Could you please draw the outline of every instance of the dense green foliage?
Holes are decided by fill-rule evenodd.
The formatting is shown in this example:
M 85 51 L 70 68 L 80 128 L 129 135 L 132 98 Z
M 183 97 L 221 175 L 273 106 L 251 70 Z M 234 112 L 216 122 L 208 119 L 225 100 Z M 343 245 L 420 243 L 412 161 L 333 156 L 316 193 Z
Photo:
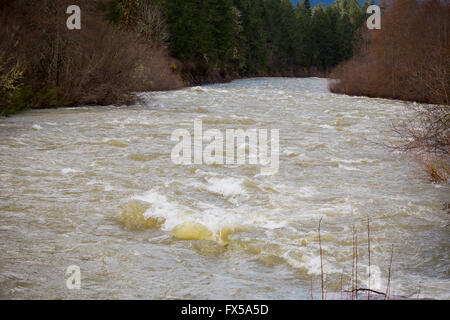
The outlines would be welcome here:
M 336 0 L 334 5 L 326 7 L 319 5 L 312 8 L 308 0 L 294 7 L 290 0 L 161 0 L 169 32 L 169 45 L 173 55 L 181 60 L 207 63 L 209 70 L 234 70 L 244 75 L 288 73 L 313 68 L 323 71 L 328 71 L 339 63 L 351 57 L 356 32 L 365 20 L 367 3 L 361 8 L 358 0 Z

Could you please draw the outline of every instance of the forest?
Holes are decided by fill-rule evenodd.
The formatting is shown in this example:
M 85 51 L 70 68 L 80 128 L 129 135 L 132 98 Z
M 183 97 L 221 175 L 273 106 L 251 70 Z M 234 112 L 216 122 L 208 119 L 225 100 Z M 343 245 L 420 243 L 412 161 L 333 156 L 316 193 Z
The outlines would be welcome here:
M 339 63 L 351 57 L 357 31 L 365 21 L 368 1 L 361 8 L 357 0 L 338 0 L 331 6 L 319 5 L 313 8 L 308 0 L 294 6 L 290 0 L 167 0 L 158 1 L 114 0 L 107 4 L 106 10 L 109 18 L 114 24 L 137 25 L 142 23 L 141 12 L 143 3 L 150 2 L 161 10 L 166 26 L 165 30 L 159 29 L 158 39 L 163 40 L 160 45 L 167 45 L 172 55 L 183 62 L 185 74 L 191 76 L 192 81 L 202 83 L 212 75 L 218 75 L 225 79 L 242 76 L 276 75 L 301 76 L 328 72 Z
M 22 0 L 1 1 L 0 9 L 0 113 L 6 115 L 27 108 L 42 108 L 88 104 L 126 103 L 134 99 L 130 92 L 174 89 L 189 85 L 227 81 L 241 77 L 264 76 L 325 76 L 335 67 L 352 56 L 354 45 L 367 16 L 368 1 L 362 7 L 357 0 L 336 0 L 334 4 L 327 6 L 320 4 L 314 7 L 306 0 L 294 6 L 290 0 L 124 0 L 80 1 L 38 0 L 33 2 Z M 82 10 L 81 30 L 69 30 L 65 27 L 67 6 L 77 4 Z

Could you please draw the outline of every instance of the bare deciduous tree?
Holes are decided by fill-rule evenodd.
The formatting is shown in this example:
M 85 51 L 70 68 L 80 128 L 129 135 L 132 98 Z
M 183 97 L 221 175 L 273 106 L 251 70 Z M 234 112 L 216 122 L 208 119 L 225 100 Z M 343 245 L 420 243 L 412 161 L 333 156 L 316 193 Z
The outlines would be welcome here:
M 449 175 L 450 161 L 449 157 L 450 143 L 450 109 L 449 105 L 450 77 L 450 7 L 449 1 L 429 0 L 422 1 L 408 0 L 397 0 L 392 2 L 383 16 L 382 30 L 363 31 L 359 46 L 354 57 L 336 68 L 331 76 L 335 80 L 330 83 L 330 88 L 333 92 L 357 95 L 398 99 L 420 102 L 409 106 L 413 115 L 401 124 L 394 125 L 394 130 L 405 142 L 390 148 L 405 151 L 415 151 L 425 170 L 433 181 L 446 181 Z

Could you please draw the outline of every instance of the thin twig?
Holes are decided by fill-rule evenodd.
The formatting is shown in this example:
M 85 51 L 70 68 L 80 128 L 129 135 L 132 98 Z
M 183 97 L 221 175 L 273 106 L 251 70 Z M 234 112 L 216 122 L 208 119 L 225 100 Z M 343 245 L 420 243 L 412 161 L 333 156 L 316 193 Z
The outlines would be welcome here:
M 319 225 L 318 229 L 319 239 L 320 255 L 321 271 L 321 284 L 322 296 L 322 300 L 324 300 L 324 282 L 323 263 L 323 256 L 322 252 L 321 235 L 321 224 L 323 217 L 321 217 L 319 221 Z
M 357 232 L 355 232 L 355 253 L 356 257 L 355 274 L 355 288 L 359 287 L 358 286 L 358 247 Z M 356 300 L 358 300 L 358 296 L 356 293 Z
M 389 297 L 390 292 L 391 278 L 391 270 L 393 257 L 394 251 L 394 245 L 392 245 L 390 261 L 388 272 L 388 282 L 385 297 L 385 299 L 388 299 Z
M 345 292 L 354 292 L 365 291 L 378 294 L 381 295 L 386 295 L 386 293 L 380 292 L 375 290 L 364 288 L 358 288 L 351 291 L 347 290 L 343 291 Z
M 369 273 L 368 280 L 368 289 L 370 290 L 371 282 L 371 261 L 370 238 L 370 218 L 368 217 L 367 223 L 368 241 L 368 269 Z M 367 299 L 370 300 L 370 291 L 369 292 L 368 290 Z
M 351 294 L 352 292 L 351 298 L 353 301 L 353 294 L 355 287 L 354 283 L 354 279 L 355 255 L 355 235 L 354 226 L 352 226 L 352 268 L 351 285 Z

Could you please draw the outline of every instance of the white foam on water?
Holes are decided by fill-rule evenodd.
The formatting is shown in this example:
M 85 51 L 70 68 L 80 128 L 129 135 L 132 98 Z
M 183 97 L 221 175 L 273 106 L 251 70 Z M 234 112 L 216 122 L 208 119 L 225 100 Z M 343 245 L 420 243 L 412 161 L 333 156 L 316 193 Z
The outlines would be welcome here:
M 308 274 L 317 275 L 321 275 L 321 265 L 320 254 L 315 254 L 310 252 L 306 253 L 302 258 L 302 262 L 298 262 L 291 261 L 293 267 L 302 267 L 308 269 Z M 323 269 L 324 273 L 329 274 L 327 275 L 334 274 L 342 274 L 342 270 L 336 268 L 335 264 L 328 260 L 331 257 L 323 257 L 322 260 Z M 325 249 L 327 248 L 322 248 Z
M 195 209 L 180 203 L 174 199 L 170 199 L 157 190 L 151 190 L 141 195 L 135 195 L 127 200 L 138 200 L 149 204 L 150 208 L 146 210 L 143 215 L 145 219 L 155 218 L 156 219 L 164 219 L 161 229 L 165 231 L 170 232 L 179 226 L 188 223 L 204 226 L 215 235 L 219 234 L 226 227 L 232 229 L 250 227 L 258 227 L 266 229 L 277 229 L 286 226 L 286 221 L 280 220 L 277 215 L 271 215 L 263 210 L 250 210 L 244 207 L 228 208 L 219 207 L 213 204 L 201 202 L 195 203 Z M 242 187 L 235 189 L 235 183 L 231 183 L 230 189 L 219 189 L 223 193 L 231 195 Z M 215 180 L 213 185 L 219 188 L 220 181 L 224 179 Z
M 324 214 L 330 216 L 339 216 L 356 215 L 360 215 L 360 211 L 359 210 L 352 202 L 349 198 L 345 198 L 344 200 L 339 203 L 329 204 L 330 205 L 325 205 L 318 209 L 319 213 Z
M 348 166 L 344 166 L 346 165 L 339 164 L 339 168 L 349 171 L 361 171 L 360 169 Z
M 319 193 L 315 187 L 309 186 L 303 186 L 299 188 L 298 189 L 298 194 L 304 197 L 311 197 L 319 194 Z
M 331 130 L 335 130 L 335 127 L 334 126 L 326 125 L 319 125 L 318 127 Z
M 75 173 L 80 172 L 78 170 L 70 168 L 65 168 L 61 170 L 62 174 L 64 175 L 72 173 Z
M 231 178 L 225 178 L 211 177 L 206 179 L 208 183 L 204 188 L 210 192 L 216 194 L 220 195 L 226 198 L 237 196 L 246 196 L 247 193 L 243 186 L 244 179 Z
M 131 199 L 134 200 L 139 200 L 147 203 L 152 206 L 144 213 L 144 219 L 157 218 L 164 218 L 165 222 L 162 229 L 169 231 L 171 230 L 179 224 L 185 222 L 183 218 L 185 215 L 184 208 L 177 204 L 178 203 L 168 201 L 167 197 L 161 194 L 156 191 L 151 190 L 142 195 L 133 196 Z
M 192 86 L 191 91 L 195 91 L 200 93 L 204 92 L 208 92 L 210 90 L 204 87 L 196 86 L 197 87 L 193 87 Z
M 224 94 L 228 94 L 229 92 L 229 90 L 225 89 L 213 89 L 215 90 L 211 90 L 215 93 Z
M 294 156 L 298 155 L 298 153 L 294 151 L 288 150 L 290 149 L 287 149 L 283 150 L 282 154 L 288 156 Z
M 375 159 L 362 158 L 354 159 L 345 159 L 333 157 L 329 159 L 331 161 L 348 164 L 365 164 L 377 162 L 379 160 Z

